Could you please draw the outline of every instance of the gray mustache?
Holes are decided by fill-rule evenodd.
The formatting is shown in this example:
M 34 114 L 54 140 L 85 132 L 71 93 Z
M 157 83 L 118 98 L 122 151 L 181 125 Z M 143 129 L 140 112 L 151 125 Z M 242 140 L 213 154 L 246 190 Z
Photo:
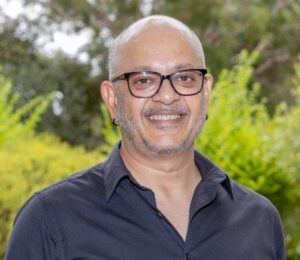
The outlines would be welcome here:
M 174 106 L 167 106 L 151 107 L 147 108 L 143 113 L 143 116 L 149 116 L 155 114 L 163 114 L 167 113 L 180 114 L 189 114 L 190 112 L 191 111 L 187 108 L 176 106 L 172 105 Z

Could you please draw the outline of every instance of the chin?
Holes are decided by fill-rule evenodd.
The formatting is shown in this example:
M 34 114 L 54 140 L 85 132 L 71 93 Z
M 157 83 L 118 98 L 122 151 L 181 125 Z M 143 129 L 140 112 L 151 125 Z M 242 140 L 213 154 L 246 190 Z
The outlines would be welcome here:
M 193 145 L 193 141 L 191 141 L 187 139 L 186 139 L 184 140 L 183 140 L 179 143 L 159 144 L 159 142 L 153 143 L 143 140 L 143 143 L 146 151 L 156 155 L 166 155 L 179 154 L 188 151 Z

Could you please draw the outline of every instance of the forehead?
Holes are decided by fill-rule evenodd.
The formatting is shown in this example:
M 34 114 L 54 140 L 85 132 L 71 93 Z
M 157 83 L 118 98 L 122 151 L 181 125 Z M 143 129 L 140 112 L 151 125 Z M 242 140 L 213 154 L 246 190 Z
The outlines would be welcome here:
M 160 72 L 169 71 L 183 64 L 189 64 L 189 67 L 201 67 L 201 53 L 196 44 L 191 37 L 186 31 L 163 24 L 155 25 L 151 24 L 145 26 L 136 32 L 129 38 L 122 42 L 118 49 L 116 57 L 116 70 L 118 73 L 122 73 L 134 70 L 139 67 L 150 67 Z

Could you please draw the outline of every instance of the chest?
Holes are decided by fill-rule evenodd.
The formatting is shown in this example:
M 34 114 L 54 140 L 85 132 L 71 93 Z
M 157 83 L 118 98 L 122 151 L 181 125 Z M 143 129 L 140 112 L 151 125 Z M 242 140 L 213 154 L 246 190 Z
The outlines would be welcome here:
M 274 250 L 271 239 L 271 234 L 262 219 L 254 217 L 249 223 L 247 212 L 236 219 L 232 213 L 239 208 L 225 210 L 219 206 L 220 202 L 216 200 L 207 204 L 194 213 L 192 218 L 187 221 L 186 241 L 184 241 L 174 226 L 161 211 L 154 207 L 151 203 L 135 193 L 127 193 L 124 200 L 125 193 L 121 196 L 116 195 L 110 203 L 96 204 L 89 204 L 86 209 L 66 208 L 60 215 L 61 230 L 65 238 L 64 244 L 68 259 L 103 259 L 107 260 L 120 259 L 162 259 L 166 260 L 187 259 L 199 259 L 222 260 L 227 259 L 262 260 L 275 259 Z M 186 212 L 181 219 L 186 220 Z M 170 208 L 166 210 L 176 210 Z M 75 227 L 72 223 L 77 223 Z

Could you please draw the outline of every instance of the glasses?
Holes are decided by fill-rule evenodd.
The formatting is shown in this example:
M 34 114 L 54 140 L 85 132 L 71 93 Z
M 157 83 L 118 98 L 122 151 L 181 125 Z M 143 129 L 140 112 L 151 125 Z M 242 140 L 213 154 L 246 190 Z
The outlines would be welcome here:
M 167 79 L 176 93 L 183 96 L 188 96 L 195 95 L 201 92 L 204 82 L 205 75 L 208 71 L 205 69 L 186 69 L 177 71 L 168 75 L 163 75 L 157 72 L 147 71 L 135 72 L 131 72 L 125 73 L 113 79 L 112 82 L 114 82 L 122 80 L 126 80 L 130 92 L 132 96 L 139 98 L 148 98 L 152 97 L 159 92 L 161 86 L 164 80 Z

